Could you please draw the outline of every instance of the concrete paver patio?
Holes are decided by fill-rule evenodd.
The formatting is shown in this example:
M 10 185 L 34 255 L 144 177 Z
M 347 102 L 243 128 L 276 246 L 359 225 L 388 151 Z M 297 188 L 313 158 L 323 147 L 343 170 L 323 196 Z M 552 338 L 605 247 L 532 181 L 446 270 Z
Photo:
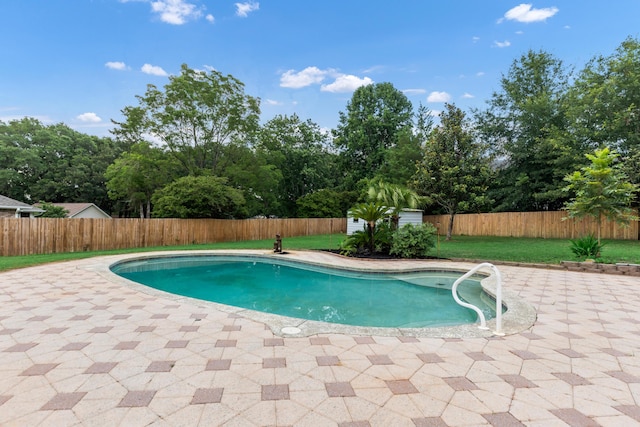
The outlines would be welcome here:
M 123 284 L 104 271 L 104 266 L 132 255 L 95 258 L 40 266 L 0 273 L 0 425 L 5 426 L 269 426 L 520 426 L 640 426 L 640 279 L 635 277 L 504 266 L 499 266 L 506 288 L 537 308 L 537 321 L 529 330 L 502 337 L 476 338 L 436 338 L 325 333 L 304 337 L 279 337 L 264 324 L 246 317 L 237 310 L 225 310 L 207 303 L 150 292 Z M 323 262 L 388 266 L 387 262 L 354 261 L 311 253 L 297 255 Z M 397 265 L 431 265 L 430 261 L 391 261 Z M 471 264 L 446 264 L 468 268 Z

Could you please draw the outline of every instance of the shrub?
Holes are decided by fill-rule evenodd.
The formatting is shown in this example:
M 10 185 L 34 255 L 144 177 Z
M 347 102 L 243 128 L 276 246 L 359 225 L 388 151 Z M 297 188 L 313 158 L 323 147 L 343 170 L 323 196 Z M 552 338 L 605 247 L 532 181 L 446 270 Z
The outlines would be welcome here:
M 419 225 L 407 224 L 397 230 L 394 234 L 390 250 L 390 254 L 398 256 L 402 258 L 421 258 L 426 257 L 430 249 L 435 246 L 437 229 L 429 223 Z
M 345 239 L 340 245 L 340 253 L 343 255 L 350 256 L 358 254 L 365 255 L 372 255 L 370 249 L 371 237 L 368 232 L 363 230 L 361 231 L 356 231 Z M 374 230 L 374 253 L 389 254 L 390 249 L 393 236 L 390 226 L 387 222 L 382 222 L 378 224 Z
M 368 247 L 369 238 L 368 234 L 364 231 L 359 231 L 354 232 L 345 239 L 340 245 L 339 249 L 341 254 L 347 256 L 351 256 L 363 251 L 363 249 Z
M 574 240 L 570 240 L 571 244 L 571 250 L 577 257 L 582 258 L 596 258 L 600 257 L 603 246 L 593 234 L 590 234 L 579 239 Z

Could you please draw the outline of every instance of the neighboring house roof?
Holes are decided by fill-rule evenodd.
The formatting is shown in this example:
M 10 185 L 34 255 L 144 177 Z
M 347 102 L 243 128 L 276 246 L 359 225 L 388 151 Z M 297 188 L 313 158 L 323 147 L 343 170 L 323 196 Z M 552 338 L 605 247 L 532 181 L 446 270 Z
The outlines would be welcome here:
M 61 207 L 68 211 L 67 218 L 92 217 L 111 218 L 111 216 L 106 213 L 93 203 L 53 203 L 53 205 Z M 87 215 L 91 213 L 94 215 Z
M 16 200 L 10 198 L 2 195 L 0 195 L 0 209 L 5 210 L 15 210 L 21 212 L 26 212 L 37 213 L 44 212 L 44 210 Z

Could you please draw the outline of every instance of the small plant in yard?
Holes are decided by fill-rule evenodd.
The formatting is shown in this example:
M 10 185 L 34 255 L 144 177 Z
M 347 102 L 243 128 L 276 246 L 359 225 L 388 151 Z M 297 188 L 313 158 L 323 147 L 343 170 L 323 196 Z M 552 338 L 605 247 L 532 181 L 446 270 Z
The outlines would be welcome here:
M 400 228 L 394 233 L 390 251 L 390 255 L 395 255 L 401 258 L 421 258 L 426 257 L 429 251 L 435 246 L 436 240 L 436 228 L 429 223 L 419 225 L 407 224 Z
M 381 222 L 374 230 L 373 236 L 374 246 L 373 251 L 371 251 L 370 242 L 371 244 L 371 237 L 367 231 L 363 230 L 354 232 L 354 233 L 346 238 L 340 245 L 340 253 L 345 256 L 362 255 L 372 255 L 375 253 L 388 254 L 389 252 L 392 238 L 392 234 L 390 226 L 387 222 Z
M 599 242 L 597 238 L 592 234 L 590 234 L 579 239 L 574 240 L 570 240 L 571 244 L 571 249 L 574 254 L 579 258 L 591 259 L 600 257 L 602 249 L 604 244 Z

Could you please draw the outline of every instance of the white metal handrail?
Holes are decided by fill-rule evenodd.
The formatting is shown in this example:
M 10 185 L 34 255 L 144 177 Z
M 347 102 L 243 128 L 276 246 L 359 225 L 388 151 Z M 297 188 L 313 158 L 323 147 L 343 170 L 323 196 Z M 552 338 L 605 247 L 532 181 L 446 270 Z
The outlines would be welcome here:
M 496 280 L 496 289 L 495 293 L 496 307 L 496 329 L 493 334 L 499 335 L 503 335 L 502 328 L 502 284 L 501 275 L 497 267 L 490 263 L 481 263 L 473 268 L 455 281 L 452 287 L 452 294 L 455 301 L 462 306 L 474 310 L 477 314 L 480 320 L 480 324 L 479 328 L 485 330 L 489 329 L 486 325 L 486 319 L 483 312 L 476 306 L 463 301 L 458 297 L 457 290 L 458 285 L 484 267 L 490 268 L 494 273 Z

